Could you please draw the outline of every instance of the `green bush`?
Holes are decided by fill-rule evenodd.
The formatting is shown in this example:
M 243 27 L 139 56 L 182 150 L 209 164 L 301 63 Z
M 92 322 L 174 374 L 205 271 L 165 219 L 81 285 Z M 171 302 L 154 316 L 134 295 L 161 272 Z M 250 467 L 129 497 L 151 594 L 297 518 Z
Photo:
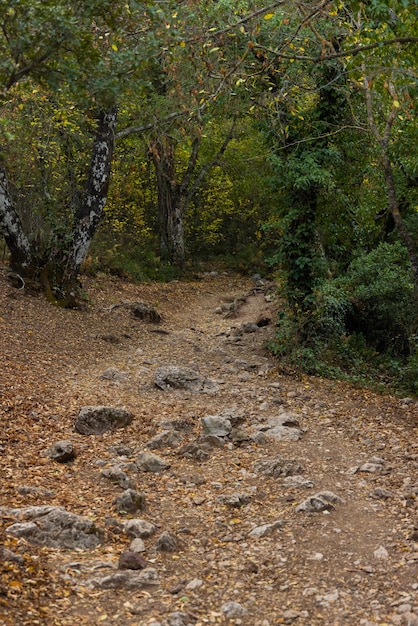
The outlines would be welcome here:
M 387 352 L 396 355 L 407 355 L 410 351 L 410 339 L 414 333 L 417 322 L 417 316 L 413 277 L 407 251 L 398 241 L 393 244 L 383 243 L 370 253 L 362 255 L 352 262 L 345 277 L 339 281 L 340 286 L 344 289 L 351 303 L 351 311 L 347 319 L 347 329 L 350 333 L 355 332 L 360 333 L 364 336 L 367 343 L 381 353 Z
M 372 252 L 359 256 L 349 267 L 345 276 L 324 281 L 316 288 L 312 307 L 309 312 L 296 310 L 282 311 L 278 316 L 276 337 L 268 347 L 281 360 L 282 364 L 310 374 L 371 384 L 375 386 L 418 393 L 418 338 L 416 333 L 418 324 L 413 278 L 407 252 L 398 241 L 393 244 L 382 244 Z

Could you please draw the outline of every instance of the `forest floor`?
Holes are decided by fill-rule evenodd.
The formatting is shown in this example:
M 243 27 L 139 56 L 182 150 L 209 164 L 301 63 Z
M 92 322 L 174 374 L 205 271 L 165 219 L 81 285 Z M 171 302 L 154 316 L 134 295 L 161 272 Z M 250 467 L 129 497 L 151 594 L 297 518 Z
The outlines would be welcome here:
M 84 311 L 56 309 L 39 295 L 29 295 L 11 286 L 0 268 L 1 373 L 0 378 L 0 554 L 0 625 L 150 625 L 179 626 L 213 624 L 268 626 L 279 624 L 350 626 L 380 624 L 418 624 L 418 404 L 413 400 L 378 394 L 343 383 L 291 374 L 265 351 L 265 343 L 274 333 L 274 325 L 264 326 L 256 332 L 240 334 L 243 322 L 253 322 L 270 306 L 262 293 L 249 295 L 235 318 L 225 318 L 216 308 L 252 290 L 252 281 L 231 275 L 207 276 L 192 282 L 133 284 L 103 276 L 83 280 L 88 300 Z M 119 529 L 126 516 L 112 504 L 122 489 L 101 476 L 102 469 L 115 463 L 133 461 L 151 439 L 170 424 L 179 427 L 183 445 L 197 440 L 202 431 L 201 417 L 221 414 L 226 409 L 243 414 L 242 428 L 248 435 L 210 449 L 206 461 L 181 456 L 175 446 L 153 451 L 171 464 L 164 472 L 131 474 L 146 499 L 146 512 L 136 515 L 158 526 L 158 534 L 146 539 L 142 557 L 158 572 L 158 584 L 145 588 L 92 589 L 88 578 L 117 571 L 119 555 L 129 548 L 131 539 Z M 53 505 L 94 520 L 105 532 L 104 542 L 94 550 L 74 551 L 33 545 L 6 532 L 15 519 L 4 507 L 19 508 L 35 505 Z M 73 427 L 80 408 L 87 405 L 123 406 L 135 415 L 130 426 L 95 436 L 80 435 Z M 155 368 L 168 365 L 189 366 L 218 385 L 218 392 L 208 393 L 158 389 L 154 383 Z M 291 415 L 299 421 L 303 436 L 296 442 L 250 436 L 279 414 Z M 258 471 L 255 464 L 280 457 L 301 463 L 306 487 Z M 135 318 L 127 308 L 110 306 L 139 300 L 156 307 L 163 317 L 161 324 L 150 324 Z M 298 505 L 311 495 L 330 490 L 340 499 L 320 512 L 298 511 Z M 58 440 L 71 440 L 78 456 L 69 463 L 57 463 L 44 454 Z M 179 543 L 173 552 L 155 550 L 157 536 L 165 530 L 175 535 Z M 110 366 L 124 373 L 120 380 L 102 379 L 101 374 Z M 115 457 L 115 446 L 125 445 L 127 457 Z M 254 528 L 273 523 L 264 534 L 251 534 Z

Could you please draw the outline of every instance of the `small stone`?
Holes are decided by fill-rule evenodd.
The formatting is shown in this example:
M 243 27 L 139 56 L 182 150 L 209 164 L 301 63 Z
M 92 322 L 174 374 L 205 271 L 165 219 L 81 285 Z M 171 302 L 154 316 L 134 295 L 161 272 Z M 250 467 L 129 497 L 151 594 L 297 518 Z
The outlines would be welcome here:
M 337 496 L 332 492 L 328 491 L 323 491 L 311 496 L 297 506 L 295 509 L 298 512 L 304 511 L 305 512 L 317 512 L 328 511 L 334 509 L 333 504 L 338 503 L 343 503 L 342 499 Z
M 189 590 L 193 590 L 198 588 L 202 586 L 203 585 L 203 581 L 202 579 L 194 578 L 196 579 L 192 579 L 186 586 L 185 589 Z
M 375 550 L 373 554 L 376 560 L 386 560 L 389 558 L 389 554 L 387 550 L 382 546 L 379 547 L 379 548 Z
M 75 423 L 75 430 L 79 433 L 85 435 L 99 435 L 108 431 L 126 427 L 132 422 L 133 416 L 130 412 L 123 408 L 119 408 L 103 406 L 86 406 L 81 409 Z
M 394 497 L 393 493 L 383 488 L 377 486 L 371 494 L 372 498 L 385 500 Z
M 207 452 L 194 442 L 190 442 L 192 443 L 187 444 L 180 449 L 178 453 L 180 456 L 201 462 L 207 461 L 211 457 Z
M 137 538 L 133 539 L 131 543 L 130 544 L 129 549 L 131 552 L 140 553 L 145 551 L 146 547 L 144 542 L 141 538 L 137 537 Z
M 177 551 L 178 547 L 178 542 L 176 536 L 172 533 L 165 531 L 160 536 L 157 541 L 155 545 L 155 549 L 160 552 L 173 552 Z
M 185 613 L 180 611 L 176 611 L 168 615 L 167 621 L 165 623 L 166 626 L 190 626 L 191 622 L 189 616 Z
M 51 446 L 47 452 L 47 455 L 50 459 L 59 463 L 64 463 L 73 460 L 76 456 L 74 447 L 71 441 L 66 440 L 62 440 L 55 443 Z
M 282 528 L 286 524 L 286 520 L 276 520 L 278 521 L 268 524 L 261 525 L 254 528 L 250 531 L 249 536 L 259 539 L 268 535 L 278 528 Z
M 138 570 L 147 568 L 147 563 L 141 555 L 136 552 L 132 551 L 126 551 L 120 554 L 118 565 L 118 569 L 123 569 Z
M 204 434 L 209 435 L 214 435 L 220 437 L 224 437 L 229 435 L 232 429 L 232 425 L 230 419 L 226 417 L 219 415 L 208 415 L 201 419 Z
M 101 470 L 101 475 L 115 484 L 118 485 L 124 489 L 129 489 L 134 490 L 136 487 L 135 483 L 133 482 L 121 468 L 115 466 Z
M 87 580 L 86 583 L 87 587 L 90 587 L 102 589 L 122 589 L 128 591 L 152 587 L 159 585 L 158 572 L 153 568 L 150 567 L 140 571 L 126 570 L 120 570 L 104 577 L 97 577 Z
M 225 440 L 219 436 L 213 435 L 207 435 L 201 434 L 197 440 L 202 449 L 209 450 L 215 448 L 223 448 L 225 445 Z
M 146 506 L 145 495 L 132 489 L 127 489 L 114 500 L 119 512 L 134 513 L 145 510 Z
M 380 464 L 367 462 L 359 467 L 359 471 L 361 472 L 368 473 L 374 473 L 378 472 L 382 470 L 382 465 Z
M 167 469 L 170 467 L 170 463 L 158 456 L 153 453 L 148 451 L 144 451 L 144 452 L 140 454 L 136 460 L 136 465 L 139 471 L 146 472 L 158 473 Z
M 128 378 L 128 373 L 126 372 L 121 371 L 114 367 L 109 367 L 100 374 L 99 378 L 103 380 L 107 380 L 120 381 L 124 380 Z
M 18 564 L 22 566 L 25 562 L 24 558 L 22 556 L 15 553 L 9 549 L 4 547 L 0 547 L 0 564 L 2 561 L 13 562 Z
M 246 616 L 248 612 L 246 608 L 237 602 L 230 601 L 223 604 L 221 608 L 222 613 L 224 614 L 227 619 L 232 619 L 241 617 Z
M 241 507 L 247 504 L 250 500 L 250 496 L 245 493 L 235 493 L 237 494 L 225 495 L 219 496 L 216 500 L 216 502 L 235 508 Z
M 138 537 L 143 539 L 152 536 L 156 532 L 157 528 L 154 524 L 142 519 L 135 518 L 126 521 L 123 525 L 124 530 L 127 535 L 137 538 Z
M 283 613 L 284 624 L 290 624 L 292 623 L 300 617 L 301 617 L 301 613 L 302 612 L 291 609 L 287 610 Z
M 310 489 L 314 487 L 314 483 L 311 479 L 307 479 L 300 475 L 293 475 L 295 476 L 290 475 L 285 477 L 284 482 L 284 486 L 292 488 L 303 488 Z
M 257 472 L 267 476 L 271 476 L 275 478 L 284 476 L 284 477 L 297 475 L 303 471 L 303 467 L 297 460 L 291 459 L 284 459 L 279 456 L 277 458 L 258 461 L 254 466 L 254 470 Z
M 148 448 L 152 449 L 171 448 L 177 447 L 181 441 L 181 435 L 177 431 L 173 430 L 165 430 L 155 436 L 146 444 Z

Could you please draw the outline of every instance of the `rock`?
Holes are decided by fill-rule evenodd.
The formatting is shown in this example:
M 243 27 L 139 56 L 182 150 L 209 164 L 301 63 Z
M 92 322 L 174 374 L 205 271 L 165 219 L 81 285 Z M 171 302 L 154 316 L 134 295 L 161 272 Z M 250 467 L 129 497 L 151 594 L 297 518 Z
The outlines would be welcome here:
M 74 447 L 71 441 L 66 440 L 62 440 L 55 443 L 51 446 L 47 452 L 47 456 L 52 460 L 60 463 L 64 463 L 73 460 L 76 456 Z
M 266 424 L 258 428 L 259 431 L 264 432 L 264 435 L 278 440 L 291 441 L 296 441 L 300 439 L 302 435 L 302 431 L 299 427 L 300 424 L 298 418 L 292 413 L 282 413 L 275 416 L 270 416 L 267 421 Z
M 225 440 L 217 435 L 205 435 L 203 434 L 198 437 L 198 442 L 204 450 L 209 450 L 215 448 L 223 448 L 225 445 Z
M 106 468 L 101 471 L 101 476 L 111 481 L 115 484 L 118 485 L 124 489 L 128 489 L 135 490 L 136 486 L 135 484 L 120 467 L 114 466 L 115 467 Z
M 132 456 L 133 452 L 132 448 L 131 447 L 124 444 L 117 444 L 110 446 L 108 449 L 111 453 L 117 456 L 121 456 L 128 457 Z
M 359 467 L 358 471 L 368 473 L 374 473 L 382 471 L 384 463 L 384 459 L 383 459 L 379 457 L 372 457 L 370 460 Z
M 247 609 L 237 602 L 230 601 L 223 604 L 221 608 L 222 613 L 224 614 L 227 619 L 232 619 L 242 617 L 248 614 Z
M 286 520 L 276 520 L 278 521 L 268 524 L 261 525 L 256 527 L 251 530 L 248 536 L 259 539 L 268 535 L 278 528 L 280 529 L 286 524 Z
M 185 612 L 177 611 L 170 614 L 165 622 L 164 621 L 164 626 L 190 626 L 196 622 L 195 618 L 190 618 Z
M 302 436 L 302 431 L 297 428 L 292 428 L 285 426 L 276 426 L 265 431 L 264 430 L 264 435 L 280 441 L 298 441 Z
M 232 429 L 232 425 L 230 420 L 228 417 L 219 415 L 208 415 L 201 419 L 204 434 L 209 435 L 220 437 L 224 437 L 229 435 Z
M 142 519 L 135 518 L 125 521 L 123 524 L 123 528 L 126 534 L 133 537 L 138 538 L 138 537 L 143 539 L 152 536 L 156 532 L 157 528 L 154 524 Z
M 170 463 L 158 456 L 153 453 L 148 451 L 145 451 L 140 454 L 136 460 L 136 465 L 139 471 L 146 472 L 158 473 L 167 469 L 170 467 Z
M 373 552 L 374 558 L 378 560 L 386 560 L 389 558 L 389 554 L 387 550 L 382 546 L 381 546 Z
M 162 319 L 160 313 L 152 306 L 146 304 L 142 302 L 138 301 L 130 304 L 129 308 L 130 308 L 134 316 L 146 322 L 150 323 L 159 324 Z
M 289 476 L 285 477 L 284 482 L 285 487 L 297 488 L 314 488 L 314 482 L 299 475 L 294 476 Z
M 267 459 L 256 462 L 254 466 L 254 470 L 259 473 L 267 476 L 271 476 L 275 478 L 282 477 L 292 476 L 299 474 L 303 471 L 303 467 L 297 460 L 291 459 L 284 459 L 279 456 L 274 459 Z
M 145 495 L 132 489 L 126 489 L 124 492 L 117 496 L 113 503 L 116 505 L 119 512 L 134 513 L 138 511 L 144 511 L 146 507 Z
M 203 585 L 203 581 L 202 579 L 194 578 L 196 579 L 192 579 L 185 587 L 186 590 L 194 590 L 202 586 Z
M 247 504 L 250 500 L 250 496 L 245 493 L 235 493 L 237 494 L 225 495 L 219 496 L 216 500 L 216 502 L 235 508 L 239 508 Z
M 141 571 L 125 570 L 119 571 L 103 577 L 95 577 L 86 581 L 86 586 L 89 587 L 103 589 L 121 589 L 131 591 L 152 587 L 159 585 L 158 573 L 155 569 L 150 567 Z
M 385 500 L 394 497 L 393 493 L 383 488 L 379 487 L 376 487 L 373 492 L 370 494 L 372 498 L 381 499 Z
M 123 569 L 138 570 L 147 568 L 147 563 L 145 559 L 137 552 L 133 551 L 126 551 L 120 554 L 118 565 L 118 569 Z
M 219 386 L 215 383 L 202 377 L 199 373 L 189 368 L 176 366 L 167 366 L 157 368 L 155 375 L 154 382 L 157 387 L 162 390 L 178 389 L 182 389 L 196 393 L 214 393 L 219 390 Z
M 133 539 L 131 543 L 130 542 L 129 550 L 132 552 L 138 553 L 146 551 L 146 547 L 144 542 L 141 538 L 137 537 L 137 538 Z
M 37 487 L 25 485 L 17 486 L 17 491 L 22 495 L 32 495 L 44 498 L 51 498 L 55 496 L 55 492 L 41 487 Z
M 99 435 L 109 431 L 128 426 L 132 421 L 133 417 L 130 412 L 123 408 L 118 408 L 103 406 L 86 406 L 81 409 L 75 423 L 75 430 L 79 433 L 85 435 Z
M 285 624 L 292 624 L 293 622 L 301 617 L 305 617 L 305 618 L 309 617 L 309 615 L 307 611 L 299 611 L 291 609 L 289 609 L 283 612 L 283 619 Z
M 22 556 L 15 553 L 11 550 L 5 547 L 0 547 L 0 563 L 3 561 L 9 562 L 16 563 L 20 565 L 24 565 L 25 561 L 25 560 Z
M 171 448 L 177 447 L 181 441 L 182 437 L 176 430 L 165 430 L 155 436 L 146 444 L 148 448 L 152 449 Z
M 185 445 L 179 450 L 178 454 L 183 457 L 192 459 L 201 462 L 207 461 L 211 457 L 205 450 L 198 446 L 194 441 L 190 443 Z
M 292 428 L 300 428 L 300 423 L 298 417 L 294 414 L 289 412 L 287 413 L 285 412 L 275 416 L 270 416 L 267 421 L 267 428 L 273 428 L 278 426 L 282 426 Z
M 246 441 L 250 441 L 252 439 L 252 435 L 246 430 L 241 427 L 237 426 L 239 427 L 233 427 L 230 434 L 230 438 L 233 443 L 239 444 Z
M 178 542 L 176 536 L 172 533 L 165 531 L 160 536 L 155 544 L 155 549 L 160 552 L 173 552 L 177 551 L 178 547 Z
M 44 545 L 55 548 L 72 549 L 89 549 L 97 547 L 103 541 L 103 531 L 96 526 L 93 522 L 86 517 L 73 514 L 60 507 L 46 506 L 36 506 L 19 509 L 8 509 L 1 506 L 0 513 L 10 517 L 15 517 L 21 521 L 9 526 L 6 530 L 9 534 L 26 539 L 30 543 L 37 545 Z
M 126 372 L 121 371 L 116 368 L 112 367 L 109 367 L 100 374 L 99 378 L 103 380 L 107 380 L 120 381 L 124 380 L 128 378 L 129 374 Z
M 254 333 L 258 331 L 259 327 L 256 323 L 252 322 L 246 322 L 242 323 L 240 328 L 242 329 L 243 333 L 250 334 L 250 333 Z
M 298 512 L 304 511 L 305 512 L 319 512 L 334 509 L 333 504 L 340 503 L 344 501 L 330 491 L 323 491 L 311 496 L 298 505 L 295 509 Z

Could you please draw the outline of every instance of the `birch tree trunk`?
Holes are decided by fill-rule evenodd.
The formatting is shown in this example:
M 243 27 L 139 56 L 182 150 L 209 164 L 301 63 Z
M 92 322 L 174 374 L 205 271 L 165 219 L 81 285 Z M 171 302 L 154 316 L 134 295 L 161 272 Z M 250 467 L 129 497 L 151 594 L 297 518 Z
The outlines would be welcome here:
M 116 106 L 108 111 L 100 111 L 98 119 L 98 125 L 93 146 L 91 162 L 84 200 L 74 217 L 74 221 L 70 247 L 65 253 L 66 264 L 63 269 L 62 284 L 61 288 L 65 299 L 70 306 L 76 300 L 78 276 L 82 265 L 87 256 L 91 242 L 103 214 L 103 210 L 106 204 L 115 139 L 115 133 L 117 114 Z

